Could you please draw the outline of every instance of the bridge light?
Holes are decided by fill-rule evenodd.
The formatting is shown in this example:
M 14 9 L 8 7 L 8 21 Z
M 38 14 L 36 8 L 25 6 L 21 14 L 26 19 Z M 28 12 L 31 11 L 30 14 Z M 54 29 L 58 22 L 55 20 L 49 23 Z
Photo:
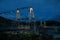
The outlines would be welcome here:
M 16 12 L 19 13 L 19 9 L 17 8 Z
M 33 8 L 31 6 L 30 8 L 30 13 L 32 13 L 33 12 Z

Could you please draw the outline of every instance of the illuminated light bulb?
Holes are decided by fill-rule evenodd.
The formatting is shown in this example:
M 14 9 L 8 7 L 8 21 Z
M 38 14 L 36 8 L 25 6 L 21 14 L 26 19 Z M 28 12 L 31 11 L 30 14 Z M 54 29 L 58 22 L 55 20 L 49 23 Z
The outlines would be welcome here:
M 34 8 L 30 8 L 30 13 L 32 13 L 33 9 Z
M 19 13 L 19 9 L 17 8 L 16 12 Z
M 17 13 L 19 13 L 19 10 L 17 10 Z

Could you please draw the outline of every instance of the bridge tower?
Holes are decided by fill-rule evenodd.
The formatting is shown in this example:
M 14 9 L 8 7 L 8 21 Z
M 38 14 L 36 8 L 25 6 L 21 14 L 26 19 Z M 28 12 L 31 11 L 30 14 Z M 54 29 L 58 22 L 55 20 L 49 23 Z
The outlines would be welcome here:
M 18 7 L 16 10 L 16 18 L 17 24 L 16 24 L 19 29 L 20 27 L 20 22 L 19 24 L 20 18 L 20 9 Z
M 29 19 L 33 19 L 32 18 L 34 19 L 35 18 L 32 6 L 30 6 L 29 14 L 28 15 Z
M 32 21 L 33 19 L 34 24 L 33 22 L 34 26 L 33 24 L 33 31 L 32 29 L 33 33 L 36 33 L 36 31 L 35 20 L 36 22 L 35 18 L 34 13 L 32 6 L 30 6 L 29 15 L 28 13 L 29 20 L 29 24 L 30 26 L 30 21 Z
M 16 10 L 16 21 L 19 21 L 20 17 L 20 9 L 18 7 Z

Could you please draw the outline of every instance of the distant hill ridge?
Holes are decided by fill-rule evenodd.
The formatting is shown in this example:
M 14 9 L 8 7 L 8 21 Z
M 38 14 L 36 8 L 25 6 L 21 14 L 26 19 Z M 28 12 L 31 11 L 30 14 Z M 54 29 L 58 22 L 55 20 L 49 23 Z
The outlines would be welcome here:
M 0 16 L 0 26 L 6 27 L 11 26 L 16 26 L 17 22 L 15 21 L 11 21 L 13 20 L 7 19 L 5 18 Z M 45 21 L 47 26 L 60 26 L 60 23 L 56 21 L 52 20 L 48 20 L 46 21 Z M 19 24 L 25 25 L 29 23 L 27 22 L 28 23 L 25 22 L 19 22 Z M 35 23 L 37 26 L 40 25 L 40 21 L 36 21 Z M 30 24 L 33 24 L 35 22 L 30 22 Z

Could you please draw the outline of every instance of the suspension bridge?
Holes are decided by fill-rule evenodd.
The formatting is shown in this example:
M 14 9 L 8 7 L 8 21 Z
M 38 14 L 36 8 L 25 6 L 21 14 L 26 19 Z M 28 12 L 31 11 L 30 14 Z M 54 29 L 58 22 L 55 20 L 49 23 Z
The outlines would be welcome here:
M 10 10 L 5 12 L 0 12 L 0 14 L 7 14 L 13 12 L 16 13 L 15 17 L 16 17 L 16 21 L 17 23 L 16 23 L 17 26 L 16 27 L 12 26 L 8 28 L 8 27 L 5 29 L 6 30 L 5 33 L 7 33 L 7 34 L 19 34 L 19 33 L 24 33 L 25 34 L 26 33 L 38 34 L 38 35 L 41 35 L 40 33 L 46 33 L 46 34 L 54 35 L 53 33 L 55 33 L 56 32 L 56 34 L 58 29 L 57 29 L 58 27 L 56 26 L 56 29 L 55 26 L 50 27 L 50 26 L 48 27 L 46 26 L 46 23 L 41 21 L 39 22 L 39 26 L 36 25 L 36 22 L 37 20 L 35 19 L 36 16 L 34 15 L 34 10 L 32 6 L 29 6 L 29 7 L 16 8 L 15 10 Z M 21 13 L 20 14 L 21 10 L 30 9 L 28 10 L 28 15 L 27 15 L 27 18 L 21 18 L 20 16 L 22 15 L 20 15 Z M 27 20 L 25 21 L 25 24 L 23 24 L 23 20 Z M 15 22 L 13 22 L 13 25 Z M 46 28 L 43 28 L 43 27 L 46 27 Z M 23 15 L 25 15 L 23 14 Z M 54 29 L 52 30 L 52 29 Z M 49 31 L 51 31 L 49 32 Z M 22 23 L 21 22 L 22 22 Z M 53 32 L 52 31 L 53 31 Z
M 13 12 L 16 13 L 16 19 L 17 25 L 16 23 L 17 27 L 15 28 L 16 27 L 6 28 L 11 31 L 11 30 L 15 31 L 14 30 L 20 33 L 24 33 L 28 32 L 33 33 L 39 33 L 39 29 L 38 28 L 40 27 L 36 26 L 36 22 L 37 20 L 35 18 L 34 11 L 32 6 L 28 6 L 30 7 L 25 7 L 14 9 L 16 10 L 12 10 L 5 12 L 0 12 L 0 14 L 5 14 Z M 21 12 L 20 14 L 21 10 L 26 10 L 24 9 L 29 9 L 28 12 L 27 18 L 20 18 L 21 14 L 20 16 Z M 26 20 L 26 21 L 25 25 L 19 22 L 22 22 L 22 20 Z M 43 25 L 41 20 L 40 26 L 44 26 Z M 44 24 L 45 25 L 46 25 L 45 21 Z M 7 34 L 9 32 L 8 30 Z M 24 14 L 23 13 L 23 15 L 24 15 Z M 31 24 L 31 22 L 32 22 L 32 23 Z

